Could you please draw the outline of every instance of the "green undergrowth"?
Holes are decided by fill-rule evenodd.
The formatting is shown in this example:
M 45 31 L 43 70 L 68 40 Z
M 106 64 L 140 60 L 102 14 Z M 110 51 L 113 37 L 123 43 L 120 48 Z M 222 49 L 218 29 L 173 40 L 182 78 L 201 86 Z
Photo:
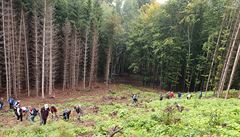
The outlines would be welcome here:
M 61 109 L 72 106 L 76 104 L 81 104 L 83 107 L 88 108 L 95 106 L 99 107 L 98 113 L 85 113 L 85 114 L 82 120 L 86 122 L 89 121 L 95 124 L 92 126 L 81 124 L 76 124 L 74 118 L 67 122 L 60 120 L 56 122 L 50 122 L 44 126 L 37 125 L 40 123 L 38 123 L 24 127 L 18 125 L 11 129 L 0 128 L 0 136 L 19 137 L 65 137 L 89 135 L 96 137 L 102 137 L 109 136 L 109 131 L 116 126 L 123 128 L 121 133 L 117 133 L 116 137 L 120 136 L 127 137 L 184 137 L 207 136 L 231 136 L 236 137 L 240 136 L 240 100 L 232 98 L 227 100 L 210 97 L 214 92 L 207 92 L 207 99 L 198 99 L 198 93 L 195 94 L 191 100 L 185 100 L 186 95 L 185 93 L 182 99 L 174 99 L 159 101 L 159 94 L 150 92 L 142 92 L 141 90 L 129 85 L 120 85 L 118 90 L 110 92 L 107 96 L 118 98 L 122 97 L 126 97 L 126 101 L 123 103 L 119 103 L 112 101 L 112 103 L 102 103 L 101 105 L 91 102 L 82 102 L 73 98 L 72 102 L 67 102 L 65 105 L 57 104 Z M 139 103 L 136 107 L 131 104 L 131 93 L 135 93 L 139 94 Z M 185 108 L 180 113 L 175 106 L 175 102 L 176 102 Z M 97 98 L 101 100 L 101 97 Z

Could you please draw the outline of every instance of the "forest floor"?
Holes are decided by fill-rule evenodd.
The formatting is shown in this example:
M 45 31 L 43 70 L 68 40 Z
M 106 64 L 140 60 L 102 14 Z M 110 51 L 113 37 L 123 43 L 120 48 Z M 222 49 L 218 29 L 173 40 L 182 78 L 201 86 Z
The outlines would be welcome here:
M 198 93 L 195 94 L 191 100 L 186 100 L 186 94 L 184 94 L 182 99 L 159 100 L 159 93 L 154 90 L 146 88 L 139 88 L 128 85 L 114 84 L 109 87 L 106 87 L 100 84 L 96 86 L 93 91 L 83 91 L 79 90 L 75 92 L 57 92 L 55 99 L 47 98 L 48 99 L 20 97 L 22 106 L 33 106 L 39 108 L 45 103 L 56 106 L 59 110 L 58 115 L 61 115 L 64 109 L 68 108 L 73 110 L 73 106 L 79 104 L 83 107 L 84 115 L 81 122 L 77 122 L 76 114 L 73 112 L 70 117 L 70 121 L 57 120 L 49 118 L 47 125 L 41 127 L 39 117 L 36 118 L 36 122 L 32 125 L 25 117 L 23 122 L 17 121 L 12 111 L 7 110 L 7 105 L 3 111 L 0 111 L 0 137 L 16 137 L 30 137 L 34 136 L 43 137 L 66 137 L 77 136 L 81 137 L 100 136 L 108 136 L 117 129 L 122 129 L 116 136 L 134 137 L 167 136 L 240 136 L 240 100 L 232 98 L 226 101 L 223 99 L 217 99 L 212 97 L 212 92 L 208 92 L 208 98 L 204 99 L 198 99 Z M 131 103 L 131 95 L 135 93 L 139 94 L 139 102 L 137 106 L 133 106 Z M 180 113 L 175 106 L 175 102 L 176 102 L 185 108 Z

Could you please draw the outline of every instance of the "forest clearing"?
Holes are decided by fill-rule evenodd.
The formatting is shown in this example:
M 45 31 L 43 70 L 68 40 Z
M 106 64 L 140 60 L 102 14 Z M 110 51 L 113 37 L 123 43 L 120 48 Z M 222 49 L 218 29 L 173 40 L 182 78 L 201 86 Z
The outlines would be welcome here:
M 137 88 L 129 85 L 113 85 L 110 91 L 98 91 L 97 95 L 92 94 L 95 92 L 90 91 L 86 94 L 78 97 L 74 96 L 63 99 L 64 96 L 60 97 L 55 100 L 49 99 L 36 101 L 36 99 L 29 99 L 23 102 L 23 105 L 27 104 L 36 105 L 34 106 L 42 105 L 47 102 L 50 104 L 53 103 L 58 107 L 61 113 L 64 108 L 73 108 L 74 105 L 79 104 L 83 107 L 84 114 L 81 122 L 76 121 L 76 116 L 73 112 L 69 121 L 65 121 L 61 119 L 57 120 L 50 118 L 46 126 L 40 126 L 39 116 L 37 118 L 36 123 L 32 124 L 25 120 L 22 122 L 15 120 L 14 115 L 11 111 L 6 113 L 0 112 L 1 118 L 0 117 L 1 123 L 0 136 L 12 137 L 19 136 L 17 137 L 33 136 L 46 137 L 44 136 L 54 137 L 95 136 L 109 136 L 112 128 L 117 127 L 122 128 L 121 132 L 115 134 L 118 136 L 135 137 L 142 136 L 146 137 L 155 136 L 153 137 L 165 136 L 239 136 L 240 132 L 240 111 L 239 106 L 240 100 L 233 98 L 226 101 L 212 97 L 212 92 L 209 92 L 207 98 L 203 99 L 198 99 L 198 93 L 195 94 L 191 100 L 186 100 L 186 94 L 183 95 L 181 99 L 176 98 L 159 101 L 159 93 L 150 89 L 146 90 Z M 131 95 L 134 93 L 139 94 L 139 103 L 136 107 L 131 104 Z M 184 110 L 180 112 L 176 109 L 174 103 L 176 102 L 184 106 Z M 236 93 L 239 91 L 234 91 L 231 93 Z
M 29 137 L 38 136 L 43 137 L 100 136 L 148 137 L 197 136 L 227 136 L 240 137 L 240 25 L 240 0 L 235 0 L 0 0 L 0 137 Z

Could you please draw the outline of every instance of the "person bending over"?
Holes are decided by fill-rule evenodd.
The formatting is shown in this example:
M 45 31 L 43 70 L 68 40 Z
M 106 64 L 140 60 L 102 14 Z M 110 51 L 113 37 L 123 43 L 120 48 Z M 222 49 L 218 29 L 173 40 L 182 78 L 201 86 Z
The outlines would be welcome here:
M 76 105 L 74 108 L 75 112 L 76 110 L 77 115 L 77 119 L 80 121 L 81 121 L 81 117 L 83 114 L 83 110 L 82 110 L 80 105 Z
M 163 96 L 161 93 L 160 97 L 160 101 L 162 101 L 164 97 Z
M 34 123 L 34 120 L 35 118 L 38 114 L 39 113 L 37 109 L 33 107 L 29 107 L 29 121 L 32 123 Z
M 57 112 L 57 108 L 55 106 L 51 106 L 50 108 L 51 116 L 52 114 L 52 119 L 56 118 L 55 119 L 57 120 L 58 119 Z
M 180 99 L 182 97 L 182 93 L 180 92 L 178 92 L 178 98 Z
M 71 110 L 67 109 L 66 108 L 63 112 L 63 119 L 67 121 L 68 120 L 69 120 L 71 112 Z
M 190 100 L 192 97 L 193 96 L 189 93 L 187 96 L 187 100 Z

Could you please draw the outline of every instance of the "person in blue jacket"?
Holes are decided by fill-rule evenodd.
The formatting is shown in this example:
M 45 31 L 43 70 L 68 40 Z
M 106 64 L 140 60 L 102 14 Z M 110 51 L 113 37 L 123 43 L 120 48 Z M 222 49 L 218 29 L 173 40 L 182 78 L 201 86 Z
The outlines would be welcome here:
M 63 118 L 65 121 L 69 120 L 71 112 L 71 110 L 69 109 L 65 109 L 63 113 Z
M 180 92 L 178 92 L 178 98 L 180 99 L 182 97 L 182 93 Z
M 14 109 L 15 100 L 11 97 L 8 99 L 8 101 L 10 109 Z

